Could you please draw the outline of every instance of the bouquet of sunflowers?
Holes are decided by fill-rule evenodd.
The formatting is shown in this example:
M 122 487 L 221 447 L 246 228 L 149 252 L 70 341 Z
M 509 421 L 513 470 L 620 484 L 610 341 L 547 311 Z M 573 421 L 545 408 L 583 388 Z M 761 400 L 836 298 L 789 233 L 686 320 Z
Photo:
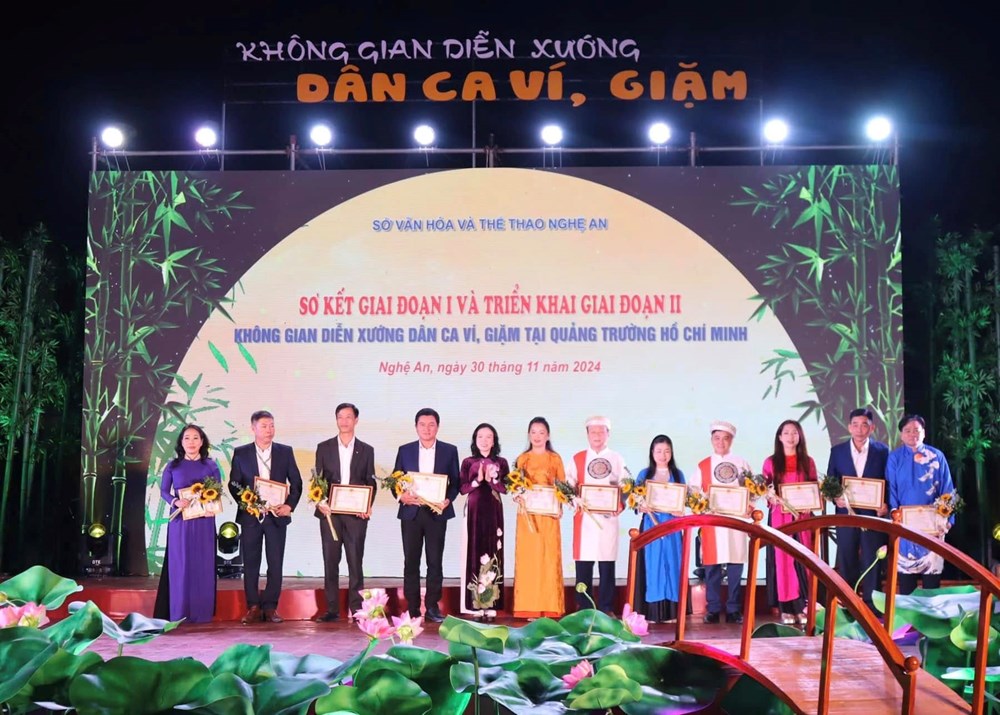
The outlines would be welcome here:
M 636 485 L 635 479 L 630 474 L 621 480 L 619 485 L 622 493 L 626 498 L 627 507 L 634 510 L 638 510 L 645 505 L 647 489 L 646 485 Z
M 222 485 L 219 481 L 209 475 L 204 481 L 201 489 L 198 494 L 200 500 L 206 508 L 206 516 L 221 513 L 222 507 L 221 501 Z
M 312 504 L 317 505 L 322 502 L 327 500 L 329 493 L 329 483 L 321 474 L 317 474 L 315 469 L 311 469 L 311 477 L 307 491 L 308 499 Z M 330 514 L 326 514 L 325 516 L 332 538 L 336 541 L 340 540 L 334 526 Z
M 843 499 L 847 506 L 848 513 L 851 515 L 857 515 L 850 503 L 849 498 L 849 493 L 842 480 L 834 476 L 824 475 L 819 486 L 820 493 L 822 497 L 831 502 L 835 502 L 840 499 Z
M 215 515 L 221 513 L 222 509 L 221 500 L 221 493 L 222 485 L 219 481 L 209 475 L 201 482 L 196 482 L 189 487 L 193 496 L 201 503 L 204 508 L 204 512 L 201 516 L 206 517 Z M 171 513 L 169 519 L 172 520 L 179 514 L 183 512 L 183 509 L 177 509 Z
M 955 492 L 945 493 L 938 497 L 933 503 L 933 505 L 940 516 L 947 518 L 959 513 L 964 509 L 965 502 L 956 490 Z
M 532 483 L 523 469 L 515 467 L 504 477 L 504 486 L 507 493 L 516 497 L 521 496 L 531 489 Z M 525 516 L 527 525 L 532 533 L 538 533 L 531 516 L 527 511 L 523 503 L 519 501 L 517 504 L 518 513 Z
M 587 514 L 601 530 L 604 526 L 583 502 L 576 487 L 567 481 L 557 479 L 553 482 L 556 489 L 556 495 L 560 502 L 568 504 L 574 508 Z
M 763 474 L 755 474 L 748 469 L 744 468 L 741 473 L 743 484 L 748 490 L 751 498 L 755 499 L 767 496 L 769 486 L 766 479 Z
M 238 491 L 238 508 L 246 512 L 260 521 L 262 521 L 267 511 L 268 506 L 257 491 L 251 486 L 241 484 Z
M 691 510 L 692 514 L 697 515 L 708 512 L 709 508 L 709 500 L 706 494 L 700 487 L 693 485 L 688 485 L 687 490 L 687 496 L 685 502 L 685 506 Z
M 386 476 L 376 477 L 383 488 L 391 492 L 396 499 L 404 492 L 408 490 L 412 484 L 412 479 L 407 473 L 402 470 L 397 470 Z
M 402 470 L 395 470 L 389 476 L 376 477 L 382 487 L 390 491 L 397 500 L 402 493 L 411 491 L 413 487 L 413 479 L 408 473 Z M 425 499 L 420 498 L 422 505 L 426 506 L 439 515 L 443 513 L 442 507 Z

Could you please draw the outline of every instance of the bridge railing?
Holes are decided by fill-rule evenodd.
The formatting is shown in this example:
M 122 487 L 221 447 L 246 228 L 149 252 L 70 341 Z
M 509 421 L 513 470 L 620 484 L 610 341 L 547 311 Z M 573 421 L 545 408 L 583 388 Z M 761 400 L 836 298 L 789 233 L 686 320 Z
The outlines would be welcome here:
M 817 712 L 821 715 L 828 713 L 830 706 L 830 677 L 834 646 L 836 611 L 840 605 L 853 616 L 869 637 L 902 689 L 902 714 L 911 715 L 915 705 L 916 681 L 920 666 L 919 659 L 913 656 L 905 657 L 886 631 L 856 593 L 826 562 L 787 533 L 761 524 L 764 514 L 756 509 L 751 521 L 715 514 L 691 515 L 670 520 L 641 533 L 636 529 L 630 530 L 628 593 L 630 606 L 635 606 L 635 574 L 638 551 L 653 541 L 679 531 L 683 536 L 676 641 L 684 641 L 686 627 L 692 530 L 701 527 L 722 527 L 748 534 L 748 572 L 752 583 L 758 567 L 761 545 L 770 546 L 783 551 L 805 567 L 811 583 L 807 633 L 815 634 L 815 600 L 819 582 L 827 588 L 827 617 L 823 637 Z M 752 634 L 756 618 L 756 588 L 750 587 L 744 593 L 744 619 L 741 635 L 739 658 L 749 661 Z M 843 523 L 840 516 L 816 518 L 817 524 L 810 526 L 811 519 L 798 520 L 799 530 L 812 529 L 817 536 L 827 522 L 818 521 L 826 518 L 831 526 Z M 906 537 L 911 539 L 913 532 L 906 528 Z
M 885 618 L 885 629 L 891 629 L 895 610 L 895 599 L 898 589 L 899 538 L 903 538 L 928 549 L 965 574 L 979 589 L 980 595 L 977 643 L 987 644 L 994 599 L 1000 598 L 1000 581 L 992 573 L 970 557 L 944 541 L 902 525 L 900 512 L 896 509 L 892 514 L 892 521 L 872 517 L 841 514 L 817 516 L 790 522 L 776 530 L 789 536 L 806 531 L 812 532 L 814 548 L 818 548 L 820 537 L 832 528 L 855 527 L 883 533 L 888 536 Z M 977 647 L 974 657 L 974 670 L 972 712 L 976 715 L 984 713 L 988 651 L 986 647 Z M 815 604 L 819 579 L 809 571 L 809 623 L 814 624 Z M 835 605 L 827 611 L 826 622 L 831 625 L 836 618 Z

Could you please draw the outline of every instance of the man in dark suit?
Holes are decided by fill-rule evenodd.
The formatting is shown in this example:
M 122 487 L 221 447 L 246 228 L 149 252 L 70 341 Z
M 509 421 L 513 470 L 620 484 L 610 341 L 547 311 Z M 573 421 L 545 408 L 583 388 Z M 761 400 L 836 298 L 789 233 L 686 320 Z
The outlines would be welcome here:
M 277 612 L 282 580 L 282 569 L 287 527 L 291 520 L 291 514 L 298 502 L 302 491 L 302 481 L 291 447 L 274 442 L 274 418 L 268 411 L 257 411 L 250 417 L 254 442 L 236 448 L 233 453 L 229 490 L 239 505 L 241 485 L 253 488 L 255 477 L 286 483 L 289 487 L 285 503 L 277 505 L 269 504 L 262 521 L 239 508 L 236 521 L 241 527 L 240 540 L 244 566 L 244 587 L 248 610 L 241 620 L 244 625 L 262 621 L 277 623 L 284 621 Z M 259 592 L 259 581 L 262 549 L 267 556 L 267 582 L 263 593 Z
M 319 622 L 330 622 L 339 619 L 339 567 L 342 551 L 346 554 L 349 583 L 348 603 L 351 613 L 360 610 L 362 603 L 360 591 L 364 589 L 363 560 L 365 541 L 376 484 L 374 476 L 374 448 L 356 438 L 355 431 L 359 415 L 358 407 L 350 403 L 340 403 L 335 412 L 339 436 L 319 443 L 316 453 L 316 474 L 326 480 L 329 485 L 348 484 L 372 487 L 367 513 L 360 515 L 332 513 L 326 501 L 317 504 L 316 517 L 321 519 L 320 530 L 324 564 L 325 594 L 327 602 L 327 611 L 313 620 Z M 328 514 L 339 538 L 335 540 L 327 522 Z
M 422 503 L 418 496 L 404 491 L 399 497 L 398 519 L 400 520 L 404 554 L 404 593 L 411 618 L 420 616 L 420 574 L 421 550 L 425 553 L 427 565 L 425 604 L 425 616 L 428 621 L 439 622 L 444 620 L 438 604 L 442 594 L 443 573 L 442 566 L 447 520 L 454 517 L 453 501 L 459 493 L 459 463 L 457 446 L 436 440 L 439 424 L 439 414 L 431 408 L 423 408 L 416 413 L 415 423 L 418 440 L 398 447 L 394 470 L 441 474 L 447 475 L 446 497 L 440 505 L 443 513 L 437 514 Z
M 884 479 L 889 452 L 888 445 L 869 438 L 875 426 L 872 410 L 859 408 L 850 412 L 848 428 L 852 439 L 832 447 L 827 473 L 828 477 L 840 479 L 845 476 Z M 864 569 L 876 559 L 878 549 L 887 543 L 887 535 L 875 531 L 837 527 L 837 570 L 852 588 Z M 861 585 L 862 598 L 872 611 L 877 613 L 872 602 L 872 592 L 879 585 L 880 567 L 869 570 Z M 857 515 L 884 517 L 888 512 L 888 495 L 886 491 L 882 508 L 878 510 L 864 509 L 854 509 Z M 841 499 L 837 503 L 836 514 L 848 514 L 847 503 Z

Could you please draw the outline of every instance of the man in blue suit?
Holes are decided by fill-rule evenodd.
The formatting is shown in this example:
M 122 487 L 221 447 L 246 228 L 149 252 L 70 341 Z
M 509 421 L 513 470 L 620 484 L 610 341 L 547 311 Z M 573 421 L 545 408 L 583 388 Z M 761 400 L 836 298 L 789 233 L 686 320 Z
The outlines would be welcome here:
M 827 476 L 839 479 L 845 476 L 871 478 L 884 480 L 889 451 L 888 445 L 869 438 L 875 425 L 872 410 L 859 408 L 850 412 L 848 429 L 852 439 L 832 447 Z M 852 588 L 864 570 L 876 559 L 878 549 L 887 543 L 887 536 L 883 533 L 855 528 L 843 528 L 837 527 L 837 570 Z M 877 567 L 869 570 L 861 585 L 861 596 L 870 609 L 877 614 L 872 601 L 872 592 L 879 584 L 881 569 Z M 855 509 L 856 515 L 885 517 L 888 512 L 888 493 L 885 491 L 883 505 L 879 510 Z M 838 500 L 836 514 L 848 514 L 846 501 Z
M 237 522 L 240 526 L 240 538 L 244 567 L 244 587 L 248 610 L 241 621 L 244 625 L 262 621 L 279 623 L 283 621 L 277 610 L 282 581 L 283 559 L 287 527 L 291 520 L 291 514 L 300 499 L 302 488 L 301 476 L 291 447 L 273 442 L 274 432 L 274 419 L 271 413 L 263 410 L 252 413 L 251 422 L 254 442 L 236 448 L 233 453 L 229 489 L 238 505 L 241 485 L 253 488 L 256 476 L 290 485 L 284 504 L 270 506 L 262 521 L 241 509 L 237 510 Z M 260 567 L 263 550 L 267 555 L 267 582 L 263 593 L 259 592 Z
M 447 475 L 446 499 L 441 503 L 442 513 L 438 514 L 423 504 L 418 497 L 405 491 L 399 497 L 398 519 L 400 520 L 404 555 L 404 593 L 411 617 L 420 617 L 420 575 L 421 551 L 425 554 L 427 565 L 425 604 L 425 616 L 428 621 L 439 622 L 444 620 L 438 604 L 442 594 L 443 574 L 442 566 L 447 520 L 454 517 L 453 501 L 459 493 L 459 464 L 457 446 L 436 440 L 440 416 L 432 408 L 423 408 L 416 413 L 415 424 L 418 440 L 398 447 L 394 470 L 441 474 Z

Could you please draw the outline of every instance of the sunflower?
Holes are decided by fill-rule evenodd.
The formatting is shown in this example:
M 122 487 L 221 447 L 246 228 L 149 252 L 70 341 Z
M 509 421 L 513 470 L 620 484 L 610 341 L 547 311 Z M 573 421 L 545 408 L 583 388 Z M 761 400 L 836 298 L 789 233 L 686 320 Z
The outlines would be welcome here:
M 628 494 L 632 491 L 633 487 L 633 483 L 629 480 L 624 480 L 622 483 L 621 490 L 623 494 Z
M 241 495 L 241 501 L 245 504 L 249 504 L 254 501 L 254 493 L 249 490 L 245 490 Z
M 191 493 L 196 495 L 201 493 L 204 488 L 204 484 L 200 482 L 194 484 L 190 486 Z
M 309 500 L 315 502 L 319 502 L 323 497 L 323 488 L 319 486 L 315 486 L 310 489 L 309 494 Z
M 950 508 L 945 505 L 939 505 L 936 510 L 938 515 L 945 517 L 949 517 L 951 514 Z
M 556 497 L 558 501 L 564 504 L 568 503 L 569 499 L 562 491 L 556 490 Z
M 219 497 L 219 493 L 216 489 L 210 488 L 206 488 L 201 491 L 200 495 L 201 501 L 206 502 L 210 502 L 215 500 Z

